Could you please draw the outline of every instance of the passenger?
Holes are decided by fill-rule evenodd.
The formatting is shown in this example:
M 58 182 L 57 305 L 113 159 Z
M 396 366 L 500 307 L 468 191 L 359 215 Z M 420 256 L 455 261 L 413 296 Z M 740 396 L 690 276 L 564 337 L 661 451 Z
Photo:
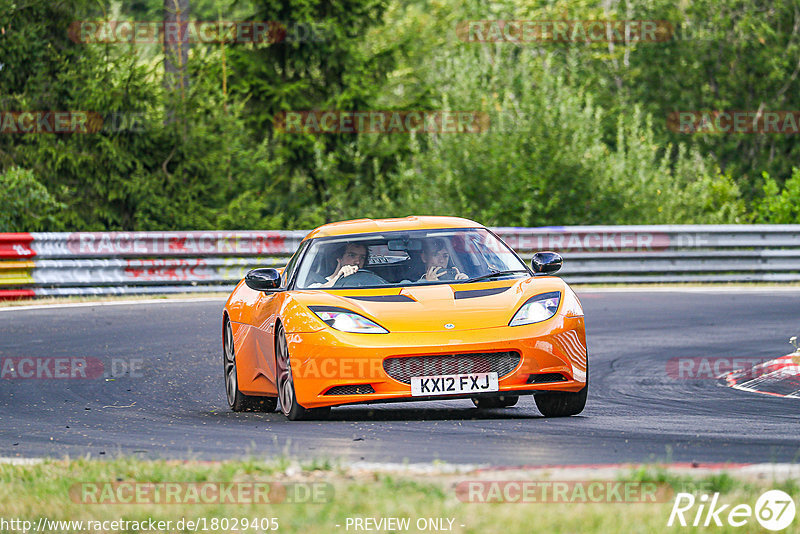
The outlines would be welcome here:
M 459 280 L 468 279 L 467 275 L 459 271 L 450 261 L 450 254 L 447 249 L 445 240 L 440 238 L 432 238 L 424 240 L 421 255 L 422 261 L 425 266 L 425 272 L 419 281 Z
M 368 251 L 366 245 L 355 243 L 347 243 L 344 247 L 340 248 L 340 253 L 336 259 L 337 266 L 332 274 L 324 278 L 318 275 L 312 274 L 316 281 L 308 286 L 310 288 L 325 288 L 332 287 L 340 278 L 350 276 L 365 266 Z

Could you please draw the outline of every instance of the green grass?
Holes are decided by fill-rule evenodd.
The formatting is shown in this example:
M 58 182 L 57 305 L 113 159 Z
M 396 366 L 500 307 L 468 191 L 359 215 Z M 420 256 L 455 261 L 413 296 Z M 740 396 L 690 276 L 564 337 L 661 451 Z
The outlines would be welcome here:
M 737 479 L 727 472 L 723 472 L 702 476 L 695 476 L 688 474 L 672 472 L 662 466 L 642 466 L 619 478 L 630 481 L 653 482 L 669 486 L 674 492 L 701 493 L 712 493 L 717 492 L 724 494 L 739 490 L 750 492 L 757 491 L 760 487 L 745 479 Z
M 543 480 L 544 474 L 491 472 L 458 474 L 371 471 L 351 469 L 332 461 L 297 462 L 284 458 L 267 461 L 254 459 L 219 462 L 142 460 L 122 457 L 106 461 L 84 459 L 50 460 L 34 465 L 0 464 L 0 517 L 36 520 L 42 515 L 52 520 L 114 520 L 145 521 L 151 518 L 175 523 L 180 519 L 248 517 L 253 518 L 277 518 L 280 532 L 317 533 L 356 532 L 352 527 L 346 531 L 347 519 L 355 517 L 398 517 L 411 519 L 410 532 L 419 532 L 414 525 L 419 518 L 453 518 L 455 533 L 523 533 L 542 532 L 565 533 L 636 533 L 697 530 L 693 528 L 665 527 L 673 502 L 671 498 L 658 503 L 610 504 L 562 502 L 558 503 L 509 503 L 489 504 L 461 502 L 456 492 L 458 482 L 481 479 Z M 69 493 L 77 483 L 134 482 L 214 482 L 312 484 L 324 489 L 322 503 L 231 504 L 88 504 L 81 502 L 80 493 Z M 720 502 L 754 504 L 759 495 L 768 489 L 782 489 L 798 500 L 800 489 L 796 480 L 780 482 L 758 479 L 745 479 L 723 472 L 700 477 L 676 473 L 657 466 L 648 466 L 617 474 L 619 480 L 667 484 L 677 491 L 721 493 Z M 706 532 L 753 532 L 762 531 L 754 519 L 745 528 L 713 527 L 698 530 Z M 785 532 L 798 532 L 796 520 Z

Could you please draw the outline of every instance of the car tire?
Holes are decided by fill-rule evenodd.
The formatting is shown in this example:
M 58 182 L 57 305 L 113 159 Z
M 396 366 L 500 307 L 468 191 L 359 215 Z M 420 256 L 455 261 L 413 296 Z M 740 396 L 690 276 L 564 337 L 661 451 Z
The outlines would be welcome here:
M 280 323 L 276 331 L 276 383 L 281 412 L 291 421 L 314 419 L 323 419 L 329 417 L 331 407 L 308 409 L 299 404 L 296 397 L 292 373 L 290 356 L 284 328 Z
M 511 407 L 517 404 L 520 396 L 500 396 L 498 397 L 475 397 L 471 399 L 475 407 L 479 409 L 502 408 Z
M 236 362 L 236 356 L 230 320 L 226 318 L 224 323 L 223 334 L 223 367 L 226 391 L 226 396 L 229 406 L 234 412 L 249 411 L 254 411 L 273 412 L 277 407 L 277 398 L 245 395 L 238 389 L 238 376 Z
M 588 384 L 578 392 L 558 392 L 539 394 L 534 396 L 535 402 L 540 412 L 546 417 L 563 417 L 576 415 L 582 412 L 586 404 L 588 389 Z

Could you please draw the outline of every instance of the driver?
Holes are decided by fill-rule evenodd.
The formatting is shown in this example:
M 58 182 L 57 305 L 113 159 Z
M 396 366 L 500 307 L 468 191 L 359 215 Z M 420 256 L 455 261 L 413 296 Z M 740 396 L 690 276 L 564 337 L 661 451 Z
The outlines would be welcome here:
M 447 268 L 450 264 L 450 254 L 447 249 L 444 239 L 438 238 L 432 238 L 424 241 L 423 243 L 421 259 L 425 267 L 425 272 L 419 281 L 437 281 L 441 279 L 448 280 L 457 280 L 468 279 L 467 275 L 461 272 L 454 266 Z
M 365 266 L 368 251 L 365 245 L 357 243 L 347 243 L 345 247 L 340 249 L 340 253 L 336 259 L 337 265 L 333 273 L 324 279 L 309 285 L 310 288 L 328 287 L 332 287 L 340 278 L 350 276 Z

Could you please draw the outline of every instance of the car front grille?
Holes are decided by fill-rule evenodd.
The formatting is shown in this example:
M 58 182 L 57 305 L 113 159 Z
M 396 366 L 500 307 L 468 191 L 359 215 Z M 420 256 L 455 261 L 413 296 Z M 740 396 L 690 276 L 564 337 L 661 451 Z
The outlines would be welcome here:
M 498 379 L 508 375 L 519 365 L 521 357 L 519 353 L 515 351 L 506 352 L 419 356 L 392 357 L 384 360 L 383 367 L 386 373 L 394 379 L 407 384 L 411 384 L 411 377 L 497 372 Z
M 335 386 L 328 390 L 324 395 L 345 395 L 366 394 L 375 393 L 374 388 L 368 384 L 363 384 L 359 385 L 351 385 Z

